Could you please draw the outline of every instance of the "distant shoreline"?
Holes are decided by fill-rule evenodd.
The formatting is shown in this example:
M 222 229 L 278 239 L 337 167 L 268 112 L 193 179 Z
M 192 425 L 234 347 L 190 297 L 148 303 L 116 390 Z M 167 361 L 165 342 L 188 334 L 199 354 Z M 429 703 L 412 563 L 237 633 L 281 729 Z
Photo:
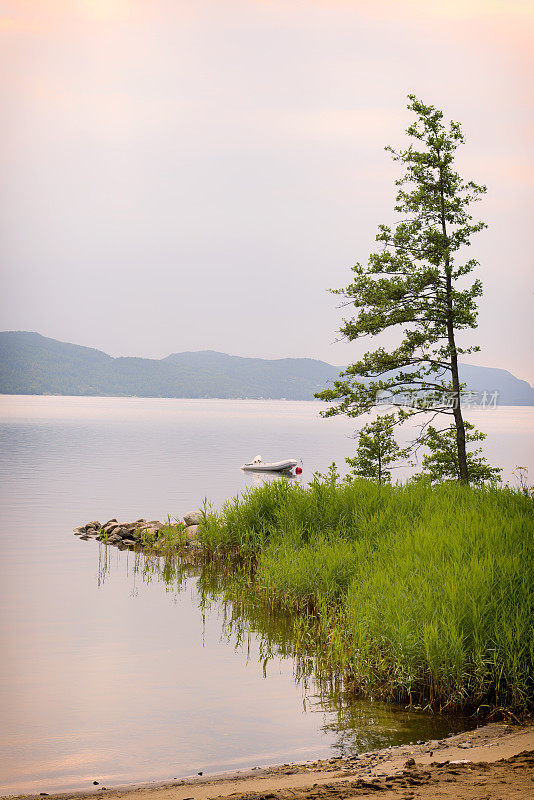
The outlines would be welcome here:
M 266 397 L 187 397 L 132 395 L 118 395 L 98 394 L 94 395 L 84 394 L 65 394 L 43 393 L 16 393 L 0 392 L 0 397 L 23 397 L 27 398 L 40 397 L 58 398 L 63 397 L 73 399 L 120 399 L 153 400 L 194 400 L 209 401 L 213 400 L 229 402 L 237 401 L 258 402 L 270 402 L 313 403 L 324 407 L 324 402 L 313 398 L 309 399 L 276 398 Z M 527 407 L 534 406 L 534 403 L 522 404 Z
M 222 401 L 231 402 L 235 401 L 260 402 L 271 402 L 312 403 L 327 407 L 322 401 L 312 398 L 301 398 L 245 397 L 226 397 L 218 396 L 202 397 L 154 395 L 110 394 L 65 394 L 46 392 L 25 393 L 0 391 L 0 397 L 43 397 L 58 398 L 62 397 L 74 399 L 119 399 L 152 400 L 181 400 Z M 503 402 L 496 405 L 492 410 L 494 411 L 500 408 L 529 408 L 534 407 L 534 402 Z

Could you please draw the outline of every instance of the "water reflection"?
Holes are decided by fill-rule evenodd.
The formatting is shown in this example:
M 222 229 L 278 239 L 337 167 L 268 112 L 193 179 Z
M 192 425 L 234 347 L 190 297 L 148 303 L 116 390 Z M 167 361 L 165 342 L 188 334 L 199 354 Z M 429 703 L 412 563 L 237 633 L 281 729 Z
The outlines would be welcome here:
M 199 571 L 198 565 L 172 555 L 161 556 L 154 554 L 148 554 L 129 549 L 120 550 L 123 557 L 120 561 L 120 568 L 126 570 L 126 574 L 131 577 L 131 592 L 134 597 L 138 594 L 137 584 L 139 580 L 148 585 L 154 581 L 162 583 L 166 592 L 174 594 L 176 599 L 185 587 L 187 578 L 198 577 Z M 103 586 L 111 574 L 115 556 L 119 552 L 114 547 L 100 544 L 98 556 L 98 587 Z
M 71 532 L 73 527 L 90 519 L 160 519 L 198 508 L 206 494 L 216 509 L 256 480 L 238 467 L 257 452 L 273 460 L 289 454 L 304 460 L 304 482 L 350 454 L 355 420 L 339 417 L 320 419 L 321 403 L 309 402 L 5 396 L 0 399 L 0 483 L 0 638 L 4 649 L 0 661 L 0 794 L 91 789 L 94 778 L 104 785 L 155 779 L 333 755 L 333 748 L 366 747 L 368 743 L 421 738 L 435 722 L 386 709 L 376 703 L 354 704 L 326 684 L 315 686 L 310 663 L 300 677 L 284 632 L 285 619 L 261 613 L 239 624 L 239 610 L 224 602 L 221 585 L 207 603 L 207 578 L 190 565 L 136 556 L 130 552 L 99 552 L 95 541 L 80 542 Z M 532 465 L 533 407 L 499 408 L 470 419 L 489 435 L 484 447 L 489 461 L 504 466 L 506 479 L 517 464 Z
M 331 756 L 349 756 L 377 748 L 440 737 L 468 728 L 468 721 L 462 718 L 438 716 L 369 699 L 354 698 L 335 676 L 318 674 L 313 654 L 296 653 L 292 615 L 244 594 L 241 600 L 235 598 L 236 575 L 228 565 L 209 560 L 133 552 L 129 554 L 128 568 L 134 593 L 138 581 L 145 583 L 160 582 L 177 603 L 181 593 L 190 587 L 193 578 L 198 611 L 204 625 L 208 615 L 218 617 L 220 624 L 220 641 L 242 655 L 248 664 L 254 658 L 264 678 L 268 679 L 270 664 L 274 667 L 282 660 L 291 660 L 293 679 L 301 688 L 303 713 L 317 716 L 317 727 L 329 742 Z M 98 585 L 110 578 L 113 548 L 100 545 Z

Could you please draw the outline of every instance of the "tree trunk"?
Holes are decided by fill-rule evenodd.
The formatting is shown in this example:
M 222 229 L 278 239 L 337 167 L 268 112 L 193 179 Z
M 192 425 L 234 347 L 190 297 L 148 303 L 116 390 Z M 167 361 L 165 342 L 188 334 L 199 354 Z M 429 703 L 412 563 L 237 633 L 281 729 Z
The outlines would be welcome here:
M 382 467 L 381 452 L 380 433 L 378 436 L 378 446 L 377 450 L 378 462 L 378 482 L 381 483 L 382 481 Z
M 447 335 L 450 353 L 451 372 L 453 389 L 453 412 L 456 430 L 456 437 L 459 473 L 459 481 L 463 484 L 469 484 L 469 474 L 466 451 L 465 428 L 461 407 L 460 387 L 457 356 L 457 351 L 455 343 L 453 319 L 452 288 L 452 280 L 445 210 L 442 167 L 440 165 L 440 191 L 442 232 L 446 243 L 445 265 L 446 283 L 446 321 Z M 438 159 L 440 154 L 438 149 Z
M 466 451 L 465 428 L 461 407 L 460 387 L 457 357 L 452 320 L 448 314 L 447 327 L 449 346 L 451 353 L 451 368 L 453 391 L 453 412 L 456 429 L 456 436 L 460 483 L 469 484 L 469 475 Z M 448 274 L 447 279 L 447 286 L 449 290 L 450 278 Z M 449 291 L 447 291 L 447 301 L 449 304 Z

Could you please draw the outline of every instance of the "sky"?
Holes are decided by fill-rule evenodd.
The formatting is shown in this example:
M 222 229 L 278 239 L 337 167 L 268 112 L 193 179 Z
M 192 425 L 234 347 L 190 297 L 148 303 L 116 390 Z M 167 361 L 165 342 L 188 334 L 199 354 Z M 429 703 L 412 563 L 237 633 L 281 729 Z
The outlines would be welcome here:
M 487 185 L 488 193 L 474 210 L 490 227 L 475 238 L 468 254 L 481 262 L 478 273 L 484 283 L 478 330 L 464 342 L 477 342 L 483 350 L 464 361 L 506 369 L 534 384 L 532 287 L 534 2 L 528 0 L 35 0 L 0 0 L 0 258 L 2 278 L 0 329 L 29 330 L 111 353 L 158 358 L 177 351 L 213 349 L 238 355 L 272 358 L 311 357 L 342 365 L 358 358 L 371 344 L 336 342 L 342 315 L 338 298 L 327 291 L 350 283 L 350 265 L 368 260 L 379 224 L 394 222 L 394 181 L 400 171 L 383 147 L 406 145 L 407 93 L 414 93 L 462 124 L 467 141 L 456 157 L 461 175 Z

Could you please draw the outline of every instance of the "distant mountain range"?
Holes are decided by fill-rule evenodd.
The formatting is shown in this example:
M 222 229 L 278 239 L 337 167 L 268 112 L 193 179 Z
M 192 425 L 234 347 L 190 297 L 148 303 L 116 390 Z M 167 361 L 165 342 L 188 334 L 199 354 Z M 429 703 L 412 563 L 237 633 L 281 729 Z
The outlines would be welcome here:
M 275 359 L 243 358 L 213 351 L 174 353 L 160 360 L 129 357 L 114 358 L 98 350 L 54 340 L 32 332 L 0 332 L 0 394 L 94 395 L 184 398 L 262 398 L 297 400 L 312 400 L 315 392 L 325 388 L 343 369 L 318 360 L 303 358 Z M 499 392 L 499 403 L 505 405 L 534 405 L 534 389 L 526 382 L 516 378 L 506 370 L 461 364 L 461 378 L 475 392 Z

